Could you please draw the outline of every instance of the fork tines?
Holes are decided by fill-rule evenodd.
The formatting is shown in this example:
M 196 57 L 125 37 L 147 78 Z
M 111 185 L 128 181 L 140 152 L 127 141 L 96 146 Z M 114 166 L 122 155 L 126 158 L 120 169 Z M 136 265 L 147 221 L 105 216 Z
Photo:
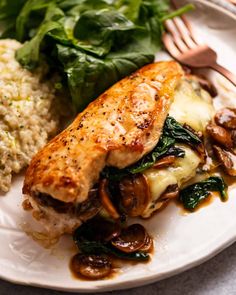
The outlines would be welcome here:
M 171 52 L 174 57 L 176 57 L 179 53 L 183 53 L 189 50 L 189 49 L 193 49 L 202 44 L 201 43 L 201 42 L 197 37 L 191 25 L 188 21 L 185 16 L 180 16 L 182 17 L 176 17 L 171 20 L 169 20 L 165 21 L 165 26 L 168 33 L 166 32 L 163 36 L 163 41 L 168 51 Z M 176 4 L 174 0 L 171 1 L 176 8 Z

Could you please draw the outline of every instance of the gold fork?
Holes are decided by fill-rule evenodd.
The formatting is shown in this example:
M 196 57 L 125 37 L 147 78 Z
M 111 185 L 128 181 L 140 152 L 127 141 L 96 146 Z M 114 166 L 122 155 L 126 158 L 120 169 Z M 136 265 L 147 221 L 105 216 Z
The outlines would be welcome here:
M 185 16 L 175 17 L 174 19 L 165 21 L 165 26 L 168 32 L 164 33 L 163 38 L 163 42 L 165 46 L 168 51 L 176 60 L 185 65 L 195 68 L 210 68 L 215 70 L 220 73 L 236 86 L 236 75 L 217 63 L 217 55 L 215 51 L 207 45 L 200 42 L 197 37 L 191 25 L 187 20 Z M 176 4 L 174 0 L 172 1 L 176 8 Z

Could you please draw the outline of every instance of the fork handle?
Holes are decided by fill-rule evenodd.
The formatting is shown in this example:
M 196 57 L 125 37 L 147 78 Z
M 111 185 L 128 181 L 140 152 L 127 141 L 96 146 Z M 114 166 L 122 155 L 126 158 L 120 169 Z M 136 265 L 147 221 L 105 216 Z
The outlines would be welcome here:
M 214 65 L 213 63 L 210 67 L 215 70 L 221 74 L 226 78 L 235 86 L 236 86 L 236 75 L 231 72 L 222 66 L 216 63 Z

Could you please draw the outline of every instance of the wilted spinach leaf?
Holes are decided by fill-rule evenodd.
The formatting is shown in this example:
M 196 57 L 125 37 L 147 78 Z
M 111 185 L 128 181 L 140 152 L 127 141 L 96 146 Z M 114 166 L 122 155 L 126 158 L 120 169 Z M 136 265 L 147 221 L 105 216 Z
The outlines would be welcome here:
M 131 260 L 144 261 L 149 259 L 149 254 L 142 252 L 127 253 L 120 251 L 112 246 L 112 245 L 108 243 L 104 243 L 96 241 L 90 241 L 77 239 L 74 237 L 75 242 L 81 252 L 85 254 L 111 254 L 119 258 Z
M 227 186 L 224 181 L 223 178 L 217 176 L 213 176 L 205 180 L 191 185 L 187 187 L 180 191 L 179 199 L 182 204 L 183 204 L 184 208 L 190 211 L 194 211 L 200 203 L 204 200 L 209 197 L 210 193 L 215 191 L 219 192 L 222 201 L 225 201 L 227 198 L 227 191 L 226 193 Z
M 164 131 L 164 132 L 166 136 L 169 136 L 175 139 L 176 141 L 181 142 L 188 144 L 192 146 L 201 144 L 201 141 L 199 137 L 192 132 L 186 128 L 185 128 L 180 124 L 172 117 L 168 116 L 165 122 Z
M 165 156 L 172 155 L 179 157 L 184 157 L 185 153 L 181 148 L 175 147 L 175 143 L 184 143 L 188 145 L 194 146 L 198 145 L 202 143 L 199 137 L 189 130 L 184 127 L 180 124 L 172 117 L 168 116 L 166 119 L 163 129 L 163 132 L 158 143 L 150 153 L 146 155 L 136 163 L 128 167 L 123 169 L 119 169 L 112 167 L 106 167 L 102 173 L 102 176 L 117 181 L 130 174 L 134 174 L 142 172 L 147 169 L 151 167 L 155 164 L 157 160 Z
M 142 261 L 148 260 L 150 256 L 146 253 L 137 251 L 138 252 L 129 253 L 125 253 L 113 247 L 111 243 L 99 240 L 94 240 L 94 236 L 95 234 L 93 231 L 94 227 L 90 226 L 90 222 L 87 223 L 82 225 L 74 232 L 73 237 L 75 243 L 81 252 L 85 254 L 111 254 L 117 257 L 124 259 Z

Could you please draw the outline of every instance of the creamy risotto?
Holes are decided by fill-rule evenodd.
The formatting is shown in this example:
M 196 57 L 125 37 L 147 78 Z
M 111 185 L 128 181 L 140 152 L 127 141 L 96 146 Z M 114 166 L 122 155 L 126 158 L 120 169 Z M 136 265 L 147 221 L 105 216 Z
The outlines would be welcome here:
M 15 59 L 15 51 L 22 45 L 14 40 L 1 40 L 0 43 L 0 190 L 6 192 L 9 190 L 13 173 L 17 173 L 28 164 L 34 154 L 45 145 L 49 138 L 57 133 L 59 125 L 60 112 L 58 104 L 58 99 L 55 103 L 55 82 L 48 80 L 43 82 L 42 78 L 45 73 L 45 68 L 39 68 L 34 74 L 23 68 L 19 64 Z

